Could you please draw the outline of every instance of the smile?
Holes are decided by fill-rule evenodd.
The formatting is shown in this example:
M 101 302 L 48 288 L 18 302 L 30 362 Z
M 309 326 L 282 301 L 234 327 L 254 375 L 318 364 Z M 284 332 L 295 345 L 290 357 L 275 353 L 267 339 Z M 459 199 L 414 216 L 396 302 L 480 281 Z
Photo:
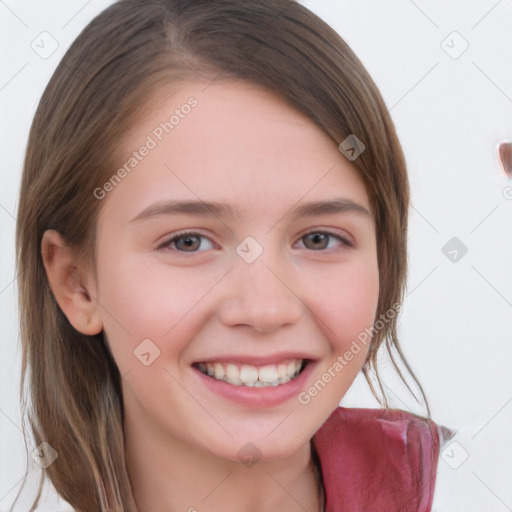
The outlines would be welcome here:
M 299 375 L 306 365 L 307 361 L 300 359 L 293 359 L 277 364 L 272 364 L 261 366 L 256 366 L 248 364 L 240 364 L 228 362 L 217 362 L 213 363 L 207 362 L 198 363 L 196 366 L 202 373 L 216 380 L 222 381 L 237 386 L 259 387 L 278 386 L 286 383 L 294 379 Z

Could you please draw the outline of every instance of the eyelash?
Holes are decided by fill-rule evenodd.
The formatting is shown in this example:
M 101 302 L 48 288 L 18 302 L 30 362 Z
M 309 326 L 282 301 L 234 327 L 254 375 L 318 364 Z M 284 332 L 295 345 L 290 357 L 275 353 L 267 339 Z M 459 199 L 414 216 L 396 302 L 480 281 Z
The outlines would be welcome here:
M 170 250 L 185 254 L 190 253 L 204 252 L 202 251 L 182 251 L 178 249 L 171 249 L 170 247 L 172 243 L 182 238 L 191 237 L 199 237 L 210 240 L 213 245 L 213 242 L 208 237 L 198 232 L 188 231 L 182 231 L 174 234 L 156 248 L 159 250 Z M 339 241 L 343 247 L 337 250 L 343 250 L 343 248 L 350 248 L 354 247 L 354 244 L 341 235 L 330 231 L 322 230 L 312 230 L 301 235 L 298 240 L 301 240 L 307 236 L 313 234 L 319 234 L 326 235 Z M 324 252 L 331 249 L 318 249 L 320 250 L 309 249 L 313 252 Z

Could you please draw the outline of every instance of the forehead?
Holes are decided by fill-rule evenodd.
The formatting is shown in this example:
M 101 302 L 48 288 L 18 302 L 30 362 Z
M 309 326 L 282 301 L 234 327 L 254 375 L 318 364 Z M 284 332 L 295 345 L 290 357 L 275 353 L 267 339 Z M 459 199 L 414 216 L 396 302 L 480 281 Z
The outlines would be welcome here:
M 249 211 L 264 208 L 266 213 L 277 212 L 286 202 L 293 203 L 304 199 L 313 200 L 338 197 L 346 197 L 370 209 L 365 188 L 355 169 L 339 151 L 336 143 L 308 117 L 291 107 L 279 97 L 256 85 L 243 82 L 189 82 L 173 88 L 163 88 L 149 100 L 142 116 L 122 145 L 124 151 L 120 162 L 128 171 L 107 197 L 108 202 L 123 201 L 131 206 L 144 207 L 150 202 L 177 199 L 201 199 L 207 201 L 223 201 L 240 206 L 239 210 Z

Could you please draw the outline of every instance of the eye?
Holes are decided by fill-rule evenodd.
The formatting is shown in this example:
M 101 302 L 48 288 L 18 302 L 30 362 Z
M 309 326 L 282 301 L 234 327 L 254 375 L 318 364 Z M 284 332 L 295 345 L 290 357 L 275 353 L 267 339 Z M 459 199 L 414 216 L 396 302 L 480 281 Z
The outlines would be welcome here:
M 306 248 L 317 251 L 321 251 L 327 249 L 333 249 L 336 245 L 341 246 L 351 247 L 354 245 L 343 237 L 335 233 L 320 231 L 314 231 L 303 235 L 300 239 Z
M 199 233 L 191 232 L 184 232 L 175 234 L 160 245 L 157 249 L 165 249 L 174 250 L 182 252 L 198 252 L 211 249 L 213 248 L 213 244 L 210 239 Z M 202 242 L 206 240 L 206 244 Z

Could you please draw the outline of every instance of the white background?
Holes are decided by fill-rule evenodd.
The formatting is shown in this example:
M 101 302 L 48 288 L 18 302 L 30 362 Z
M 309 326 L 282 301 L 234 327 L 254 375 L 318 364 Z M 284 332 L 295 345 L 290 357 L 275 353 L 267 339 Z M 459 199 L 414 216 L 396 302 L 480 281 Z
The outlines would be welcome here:
M 456 436 L 445 446 L 439 464 L 434 510 L 438 512 L 512 512 L 512 374 L 510 367 L 512 352 L 512 180 L 501 172 L 495 154 L 497 142 L 512 139 L 512 0 L 455 1 L 397 0 L 307 0 L 303 3 L 332 25 L 355 51 L 379 86 L 395 123 L 408 161 L 412 192 L 409 286 L 400 324 L 401 342 L 409 361 L 426 390 L 435 422 L 458 430 Z M 0 328 L 0 512 L 8 511 L 25 470 L 26 461 L 18 406 L 20 350 L 17 322 L 14 258 L 14 237 L 19 181 L 29 127 L 42 91 L 66 49 L 88 21 L 112 2 L 104 0 L 75 1 L 0 0 L 0 108 L 1 185 L 0 190 Z M 415 409 L 414 402 L 388 370 L 383 374 L 394 408 Z M 341 404 L 346 406 L 377 407 L 360 377 Z M 46 30 L 59 44 L 57 51 L 43 60 L 30 46 Z M 457 237 L 469 251 L 454 263 L 441 250 L 453 236 Z M 60 510 L 49 495 L 46 510 Z

